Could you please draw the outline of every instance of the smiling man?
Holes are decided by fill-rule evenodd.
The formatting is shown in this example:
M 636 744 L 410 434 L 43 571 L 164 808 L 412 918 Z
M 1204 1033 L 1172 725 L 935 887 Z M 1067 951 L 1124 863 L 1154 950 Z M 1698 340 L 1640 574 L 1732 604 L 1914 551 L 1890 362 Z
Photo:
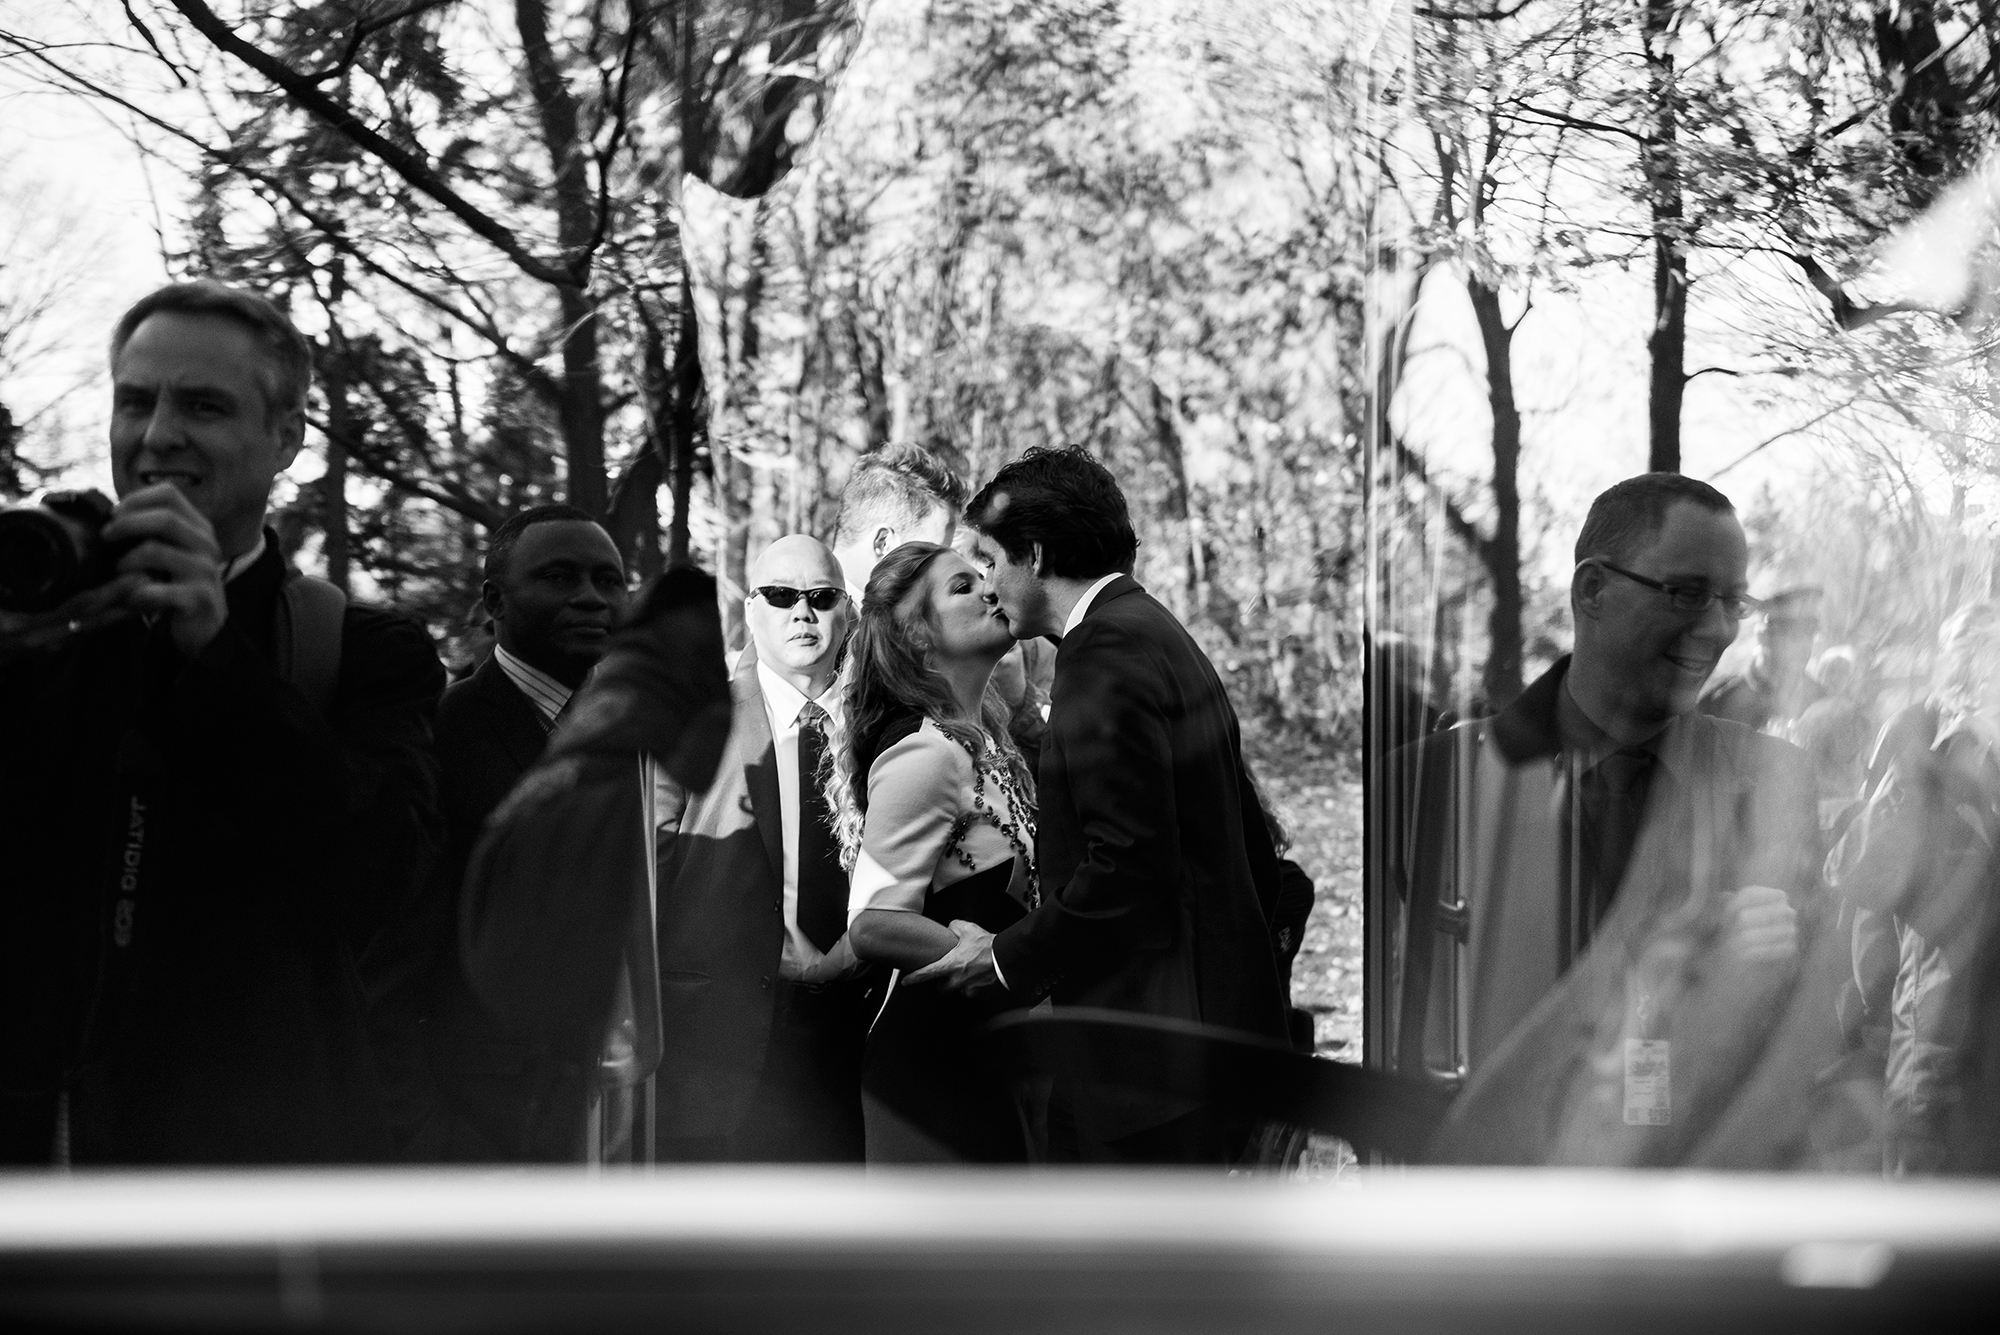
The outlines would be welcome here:
M 1756 602 L 1747 596 L 1747 544 L 1731 503 L 1716 489 L 1682 475 L 1653 472 L 1620 482 L 1595 499 L 1577 542 L 1571 589 L 1575 647 L 1496 716 L 1432 736 L 1395 756 L 1392 768 L 1411 789 L 1414 826 L 1394 841 L 1389 870 L 1410 914 L 1395 1060 L 1405 1073 L 1480 1072 L 1498 1054 L 1520 1055 L 1519 1029 L 1549 994 L 1606 938 L 1603 962 L 1614 972 L 1645 943 L 1673 936 L 1717 978 L 1742 976 L 1753 989 L 1784 978 L 1798 955 L 1798 910 L 1815 886 L 1819 849 L 1808 770 L 1795 747 L 1694 711 L 1700 691 Z M 1669 1108 L 1665 1081 L 1626 1095 L 1625 1122 L 1660 1116 L 1682 1133 L 1707 1110 L 1686 1106 L 1690 1068 L 1682 1064 L 1680 1107 Z M 1661 985 L 1631 1022 L 1634 1041 L 1654 1042 L 1648 1027 L 1668 1027 L 1672 988 Z M 1545 1069 L 1542 1088 L 1563 1086 Z
M 734 725 L 714 781 L 700 794 L 665 779 L 658 793 L 659 836 L 658 921 L 664 1053 L 657 1082 L 657 1149 L 661 1161 L 858 1162 L 862 1159 L 860 966 L 844 943 L 848 885 L 817 777 L 828 725 L 839 718 L 838 669 L 854 615 L 840 564 L 823 543 L 793 534 L 776 541 L 753 562 L 744 612 L 751 638 L 733 674 Z
M 122 552 L 113 578 L 46 615 L 0 617 L 0 840 L 9 864 L 0 882 L 0 1157 L 12 1162 L 166 1164 L 354 1161 L 387 1158 L 393 1148 L 357 984 L 362 958 L 423 876 L 436 843 L 436 769 L 429 724 L 444 676 L 423 627 L 296 575 L 263 522 L 272 481 L 302 448 L 311 348 L 282 312 L 263 298 L 208 281 L 168 286 L 142 299 L 119 321 L 112 339 L 111 469 L 120 500 L 103 536 Z

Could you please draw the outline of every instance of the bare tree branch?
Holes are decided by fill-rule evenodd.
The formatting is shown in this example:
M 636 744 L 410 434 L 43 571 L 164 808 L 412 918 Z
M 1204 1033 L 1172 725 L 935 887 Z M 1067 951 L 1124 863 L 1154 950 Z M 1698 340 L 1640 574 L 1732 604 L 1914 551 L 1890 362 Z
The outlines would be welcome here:
M 287 94 L 300 107 L 391 168 L 415 189 L 439 204 L 477 235 L 497 248 L 528 276 L 557 287 L 572 284 L 570 275 L 534 256 L 510 230 L 458 194 L 420 158 L 361 122 L 353 111 L 323 92 L 316 83 L 240 37 L 200 0 L 168 0 L 205 38 Z

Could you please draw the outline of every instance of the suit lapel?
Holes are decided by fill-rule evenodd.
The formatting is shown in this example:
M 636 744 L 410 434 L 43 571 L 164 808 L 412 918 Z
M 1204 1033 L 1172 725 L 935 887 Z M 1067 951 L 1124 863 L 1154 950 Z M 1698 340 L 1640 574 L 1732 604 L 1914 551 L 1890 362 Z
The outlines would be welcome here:
M 490 711 L 493 731 L 510 757 L 524 772 L 538 760 L 545 748 L 549 733 L 536 706 L 508 677 L 495 658 L 490 657 L 474 674 L 474 686 Z
M 776 876 L 782 879 L 784 872 L 781 795 L 774 742 L 758 676 L 754 646 L 744 650 L 732 683 L 737 731 L 741 740 L 746 782 L 759 831 Z

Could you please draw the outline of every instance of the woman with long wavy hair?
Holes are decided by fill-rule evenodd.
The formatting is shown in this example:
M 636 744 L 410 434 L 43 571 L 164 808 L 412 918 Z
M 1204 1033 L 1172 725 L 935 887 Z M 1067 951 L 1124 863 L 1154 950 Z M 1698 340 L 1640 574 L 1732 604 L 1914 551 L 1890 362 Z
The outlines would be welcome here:
M 979 1064 L 973 1030 L 1008 1003 L 962 999 L 933 989 L 901 987 L 902 976 L 942 957 L 958 943 L 950 922 L 969 919 L 994 932 L 1021 918 L 1037 899 L 1031 778 L 1006 729 L 1006 708 L 989 686 L 994 667 L 1014 643 L 1007 622 L 987 596 L 980 573 L 947 546 L 908 542 L 884 556 L 868 581 L 849 653 L 843 726 L 830 744 L 829 801 L 851 872 L 848 942 L 857 955 L 896 970 L 868 1037 L 863 1086 L 870 1162 L 1017 1161 L 1025 1157 L 1022 1134 L 1006 1089 Z

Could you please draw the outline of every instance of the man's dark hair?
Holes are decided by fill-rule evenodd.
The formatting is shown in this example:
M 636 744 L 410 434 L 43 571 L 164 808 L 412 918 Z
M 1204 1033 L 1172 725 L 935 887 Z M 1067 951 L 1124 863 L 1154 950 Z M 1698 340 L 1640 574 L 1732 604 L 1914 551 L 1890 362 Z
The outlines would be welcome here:
M 1139 544 L 1124 497 L 1110 471 L 1080 447 L 1036 447 L 1003 468 L 973 497 L 966 510 L 966 521 L 999 544 L 1016 563 L 1027 560 L 1034 543 L 1040 542 L 1047 574 L 1071 578 L 1092 578 L 1131 571 Z
M 1604 491 L 1592 503 L 1575 546 L 1574 561 L 1579 564 L 1593 556 L 1617 563 L 1625 562 L 1659 534 L 1671 506 L 1684 501 L 1716 513 L 1734 513 L 1734 505 L 1723 493 L 1704 482 L 1674 472 L 1650 472 L 1622 480 Z
M 267 417 L 306 409 L 311 379 L 311 346 L 282 309 L 261 295 L 208 279 L 166 285 L 146 295 L 127 310 L 114 327 L 110 345 L 110 359 L 115 373 L 116 360 L 137 327 L 155 313 L 221 318 L 233 322 L 251 333 L 269 354 L 274 374 L 265 378 Z
M 488 582 L 505 585 L 514 550 L 522 533 L 535 525 L 553 522 L 597 522 L 590 514 L 571 504 L 551 503 L 532 507 L 512 515 L 496 528 L 489 539 L 483 565 L 483 578 Z
M 836 545 L 857 537 L 864 527 L 874 522 L 886 522 L 903 531 L 921 522 L 932 509 L 945 506 L 955 516 L 965 501 L 963 481 L 929 449 L 912 445 L 896 447 L 863 457 L 852 468 L 846 482 L 833 536 Z

